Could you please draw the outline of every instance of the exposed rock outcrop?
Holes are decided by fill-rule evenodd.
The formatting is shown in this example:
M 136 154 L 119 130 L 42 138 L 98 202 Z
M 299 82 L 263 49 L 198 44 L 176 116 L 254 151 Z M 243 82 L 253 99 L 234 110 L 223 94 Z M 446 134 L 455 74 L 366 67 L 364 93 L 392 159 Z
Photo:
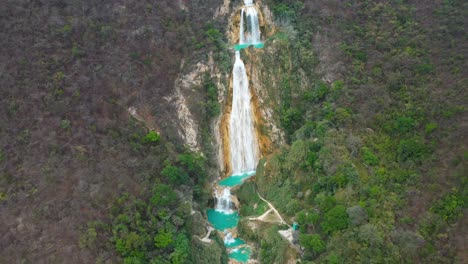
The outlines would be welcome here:
M 175 92 L 171 96 L 165 97 L 166 100 L 175 105 L 180 126 L 178 131 L 180 136 L 188 147 L 193 151 L 200 151 L 200 138 L 198 125 L 193 117 L 188 105 L 183 91 L 191 89 L 192 87 L 200 85 L 202 81 L 203 74 L 209 70 L 208 66 L 202 63 L 198 63 L 195 69 L 188 74 L 179 77 L 175 82 Z

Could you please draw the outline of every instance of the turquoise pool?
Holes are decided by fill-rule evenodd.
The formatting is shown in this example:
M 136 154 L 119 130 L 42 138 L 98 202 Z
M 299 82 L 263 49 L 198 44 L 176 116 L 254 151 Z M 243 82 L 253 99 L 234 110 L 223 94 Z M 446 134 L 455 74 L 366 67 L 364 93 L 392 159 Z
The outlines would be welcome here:
M 256 48 L 262 48 L 264 47 L 264 43 L 261 42 L 261 43 L 252 44 L 248 43 L 241 44 L 237 44 L 234 46 L 235 50 L 239 51 L 240 50 L 245 49 L 243 48 L 248 48 L 250 46 L 254 46 Z
M 246 173 L 232 175 L 227 178 L 224 179 L 218 183 L 220 186 L 233 187 L 239 185 L 243 183 L 245 179 L 252 177 L 254 174 L 255 176 L 255 171 L 252 171 L 248 172 L 244 172 Z
M 234 249 L 229 255 L 229 257 L 234 259 L 240 262 L 246 263 L 249 260 L 251 252 L 251 248 L 249 247 L 242 247 L 240 248 Z
M 245 240 L 244 242 L 243 240 L 239 238 L 236 238 L 235 237 L 234 242 L 227 244 L 224 245 L 228 248 L 233 248 L 238 246 L 243 245 L 245 244 Z
M 238 223 L 239 219 L 239 216 L 237 212 L 235 212 L 231 214 L 225 214 L 221 212 L 219 212 L 213 209 L 208 209 L 207 212 L 209 222 L 218 230 L 222 231 L 226 229 L 236 227 Z

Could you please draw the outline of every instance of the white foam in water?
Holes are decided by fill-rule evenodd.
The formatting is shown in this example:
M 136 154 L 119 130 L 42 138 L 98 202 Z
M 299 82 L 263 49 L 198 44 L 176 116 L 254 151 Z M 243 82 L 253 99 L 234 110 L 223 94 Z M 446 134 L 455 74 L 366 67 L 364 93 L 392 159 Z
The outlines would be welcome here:
M 230 121 L 229 132 L 231 156 L 232 174 L 238 174 L 249 171 L 255 170 L 258 158 L 258 148 L 255 131 L 254 130 L 253 113 L 251 107 L 251 96 L 249 88 L 249 82 L 243 61 L 240 58 L 240 52 L 236 50 L 236 58 L 233 71 L 233 93 L 232 110 L 230 116 Z
M 229 232 L 227 232 L 224 238 L 224 243 L 225 245 L 229 245 L 234 243 L 237 241 L 231 236 L 233 235 Z
M 254 170 L 250 171 L 240 173 L 232 174 L 231 177 L 236 177 L 247 176 L 251 176 L 256 174 L 256 171 Z

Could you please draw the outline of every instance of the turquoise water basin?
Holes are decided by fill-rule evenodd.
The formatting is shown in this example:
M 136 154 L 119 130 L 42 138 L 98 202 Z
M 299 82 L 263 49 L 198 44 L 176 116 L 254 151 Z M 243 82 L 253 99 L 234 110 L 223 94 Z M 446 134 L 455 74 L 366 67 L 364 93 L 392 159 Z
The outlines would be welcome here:
M 231 214 L 225 214 L 221 212 L 216 211 L 213 209 L 208 209 L 207 212 L 209 222 L 218 230 L 223 231 L 226 229 L 236 227 L 240 218 L 237 212 L 235 212 Z
M 242 184 L 246 179 L 252 177 L 254 174 L 255 176 L 255 171 L 251 171 L 249 172 L 244 172 L 246 173 L 232 175 L 227 178 L 224 179 L 218 183 L 220 186 L 233 187 Z
M 236 44 L 234 47 L 237 51 L 241 50 L 250 46 L 254 46 L 256 48 L 262 48 L 264 47 L 264 43 L 260 42 L 262 43 L 257 43 L 253 44 L 249 43 L 240 44 Z
M 251 251 L 250 247 L 242 247 L 240 248 L 234 249 L 228 256 L 233 259 L 237 260 L 237 261 L 245 263 L 249 260 L 251 252 Z
M 234 242 L 227 244 L 224 245 L 228 248 L 232 248 L 245 244 L 245 240 L 244 242 L 242 239 L 236 238 L 235 237 Z

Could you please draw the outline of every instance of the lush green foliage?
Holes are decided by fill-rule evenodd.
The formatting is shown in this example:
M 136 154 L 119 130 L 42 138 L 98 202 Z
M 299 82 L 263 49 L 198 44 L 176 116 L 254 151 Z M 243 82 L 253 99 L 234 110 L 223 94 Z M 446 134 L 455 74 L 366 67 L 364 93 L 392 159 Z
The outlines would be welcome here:
M 153 185 L 145 188 L 138 198 L 126 192 L 123 196 L 117 198 L 110 211 L 110 224 L 97 224 L 89 223 L 87 229 L 83 230 L 80 240 L 80 246 L 90 248 L 103 242 L 98 240 L 107 237 L 111 242 L 114 248 L 122 258 L 122 263 L 165 263 L 184 264 L 191 263 L 192 254 L 199 254 L 198 250 L 204 250 L 197 247 L 194 252 L 190 238 L 193 234 L 193 219 L 191 219 L 192 193 L 186 194 L 179 190 L 181 186 L 189 187 L 195 190 L 193 194 L 200 201 L 205 203 L 206 195 L 203 190 L 206 183 L 206 161 L 204 157 L 198 154 L 190 152 L 183 152 L 179 154 L 168 151 L 163 139 L 155 132 L 145 134 L 141 131 L 137 131 L 130 136 L 131 144 L 135 145 L 135 151 L 144 151 L 151 157 L 154 151 L 166 150 L 160 153 L 159 162 L 163 166 L 161 170 L 153 171 L 156 175 L 147 179 L 148 184 Z M 217 258 L 221 259 L 221 251 Z
M 113 219 L 111 228 L 113 233 L 112 240 L 116 249 L 123 258 L 124 263 L 158 263 L 162 262 L 167 263 L 187 263 L 190 252 L 190 245 L 186 235 L 190 231 L 187 227 L 188 219 L 190 215 L 190 205 L 179 200 L 176 194 L 169 186 L 162 184 L 156 184 L 153 189 L 153 195 L 148 203 L 127 194 L 117 200 L 115 205 L 111 209 Z
M 209 121 L 220 114 L 220 106 L 218 100 L 218 92 L 217 87 L 213 82 L 209 75 L 206 75 L 203 84 L 202 84 L 206 94 L 206 97 L 203 103 L 205 107 L 206 114 L 205 116 Z
M 284 131 L 289 145 L 261 161 L 257 169 L 256 184 L 258 191 L 282 213 L 300 224 L 300 243 L 307 249 L 303 258 L 319 263 L 359 263 L 367 261 L 375 263 L 451 263 L 456 260 L 453 246 L 445 242 L 456 243 L 457 232 L 450 225 L 460 220 L 466 207 L 466 192 L 458 191 L 467 187 L 462 175 L 466 167 L 460 144 L 462 129 L 459 125 L 463 102 L 457 95 L 463 94 L 464 79 L 460 73 L 461 64 L 456 58 L 461 51 L 459 44 L 447 45 L 446 36 L 454 43 L 459 43 L 463 16 L 460 10 L 467 7 L 463 1 L 445 1 L 441 3 L 422 4 L 405 1 L 355 1 L 338 5 L 332 1 L 289 1 L 269 0 L 268 3 L 281 30 L 267 42 L 275 56 L 265 53 L 261 60 L 274 82 L 264 81 L 275 88 L 267 91 L 278 101 L 272 99 L 277 119 Z M 258 205 L 250 186 L 242 186 L 239 193 L 245 208 L 240 214 L 257 215 L 263 212 L 254 210 L 254 205 Z M 264 253 L 263 257 L 271 263 L 279 256 Z M 428 19 L 418 16 L 422 9 L 431 14 Z M 331 47 L 336 41 L 341 52 Z M 443 59 L 439 54 L 449 54 L 450 59 Z M 342 70 L 336 70 L 337 65 L 344 65 Z M 453 191 L 452 186 L 463 186 Z M 458 66 L 449 66 L 448 61 Z M 242 232 L 249 234 L 242 226 Z
M 162 175 L 168 179 L 173 184 L 181 184 L 185 183 L 188 179 L 188 174 L 181 168 L 175 166 L 169 165 L 167 165 L 163 170 L 161 173 Z
M 338 231 L 344 229 L 348 226 L 348 214 L 346 213 L 346 209 L 345 207 L 341 205 L 337 205 L 332 209 L 324 214 L 324 217 L 322 222 L 321 223 L 322 230 L 329 233 L 336 231 Z
M 299 240 L 300 240 L 300 244 L 306 248 L 306 249 L 311 251 L 314 255 L 318 255 L 326 250 L 326 246 L 325 242 L 321 239 L 319 235 L 315 234 L 313 235 L 301 234 Z
M 451 222 L 462 216 L 462 211 L 465 205 L 465 201 L 467 198 L 463 198 L 459 192 L 456 189 L 454 193 L 448 194 L 434 204 L 434 206 L 430 210 L 441 216 L 443 220 Z
M 363 147 L 361 150 L 363 158 L 363 159 L 367 165 L 373 166 L 378 165 L 379 161 L 379 160 L 371 151 L 368 147 Z
M 143 139 L 143 142 L 147 144 L 152 144 L 156 143 L 160 140 L 160 136 L 156 131 L 150 130 Z

